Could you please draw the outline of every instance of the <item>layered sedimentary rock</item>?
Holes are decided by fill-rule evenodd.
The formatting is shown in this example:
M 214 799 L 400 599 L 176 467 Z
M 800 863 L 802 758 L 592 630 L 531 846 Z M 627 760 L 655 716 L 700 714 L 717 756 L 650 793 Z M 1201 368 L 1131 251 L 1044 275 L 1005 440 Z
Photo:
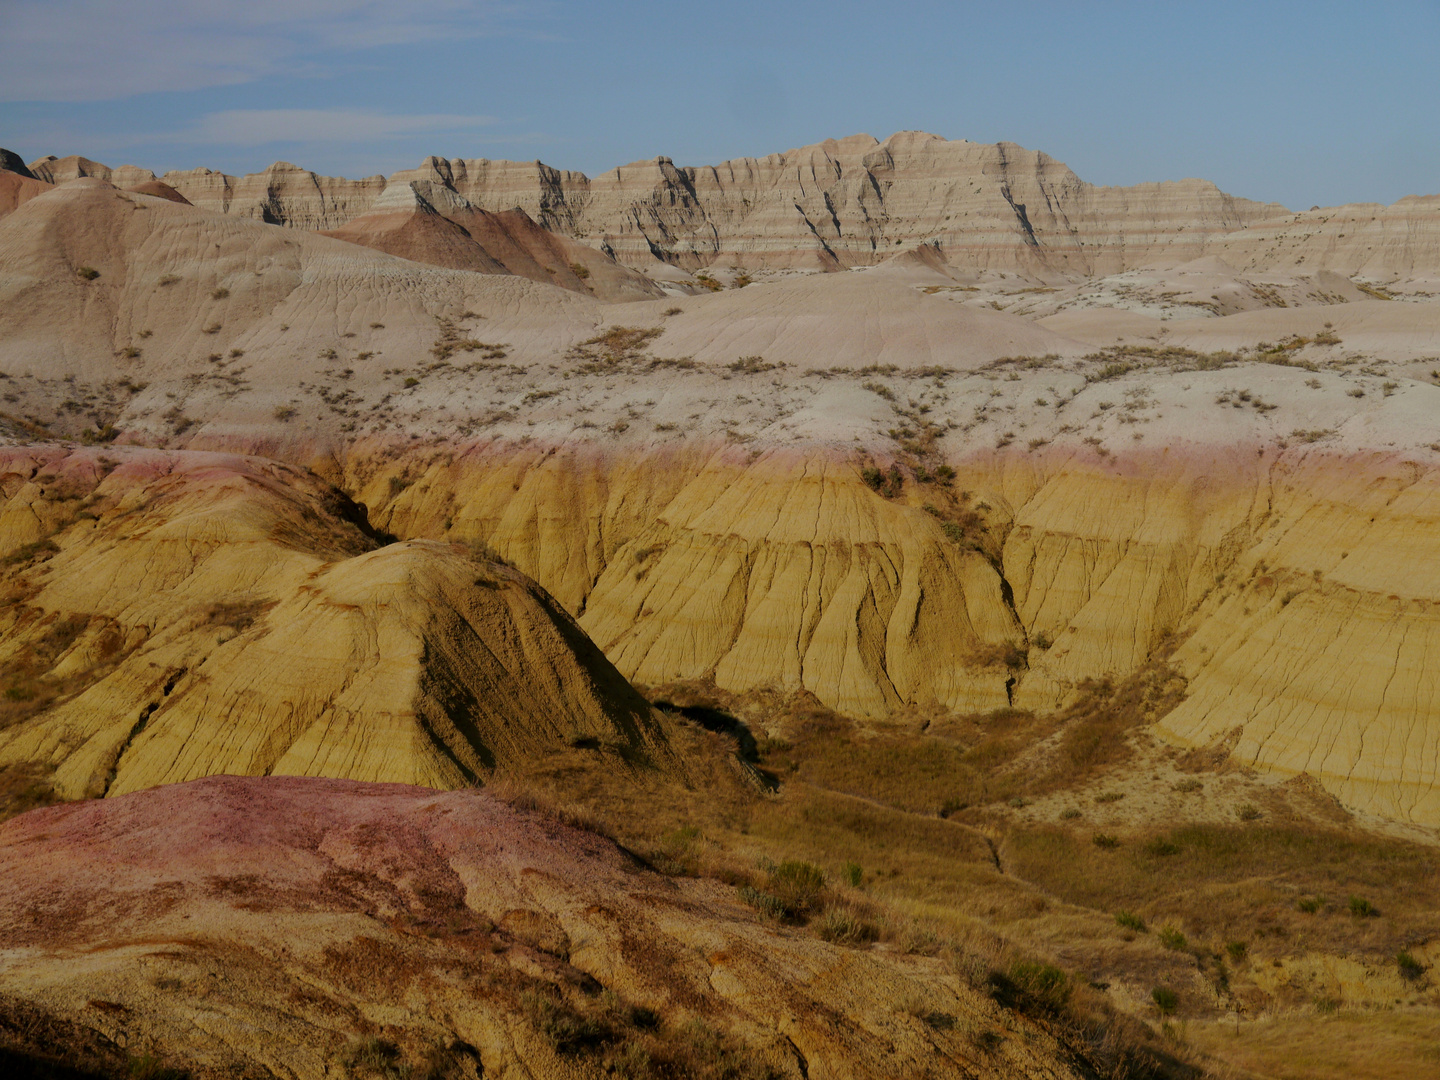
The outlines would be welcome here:
M 1010 143 L 977 144 L 904 131 L 882 142 L 863 134 L 760 158 L 744 158 L 704 167 L 677 167 L 668 157 L 630 164 L 593 178 L 536 163 L 430 158 L 420 168 L 395 174 L 391 184 L 427 183 L 447 188 L 482 210 L 521 208 L 548 229 L 598 245 L 624 262 L 643 267 L 659 259 L 692 269 L 717 263 L 756 266 L 826 268 L 873 265 L 899 249 L 937 239 L 955 263 L 965 266 L 1108 272 L 1154 258 L 1186 259 L 1200 254 L 1209 238 L 1275 215 L 1284 209 L 1233 198 L 1203 180 L 1097 189 L 1053 159 Z M 308 228 L 335 228 L 367 209 L 385 185 L 320 177 L 283 164 L 240 180 L 203 170 L 168 174 L 163 178 L 198 206 Z
M 0 540 L 8 587 L 0 664 L 10 679 L 7 722 L 0 736 L 0 764 L 52 767 L 54 788 L 67 798 L 114 794 L 218 773 L 333 776 L 451 788 L 472 783 L 494 770 L 576 742 L 664 759 L 663 742 L 646 705 L 551 598 L 515 571 L 473 559 L 461 549 L 427 540 L 383 545 L 367 532 L 359 507 L 301 470 L 255 459 L 146 451 L 68 451 L 10 450 L 0 462 Z
M 1091 186 L 1048 155 L 1009 143 L 981 144 L 904 131 L 882 141 L 862 134 L 761 157 L 736 159 L 711 166 L 678 166 L 667 157 L 632 163 L 592 178 L 535 162 L 429 158 L 416 169 L 358 180 L 321 176 L 285 162 L 240 178 L 203 169 L 169 172 L 161 179 L 202 209 L 307 229 L 335 231 L 370 211 L 390 185 L 392 201 L 418 183 L 431 203 L 441 189 L 476 208 L 494 213 L 519 208 L 546 229 L 602 250 L 634 268 L 654 268 L 657 259 L 691 270 L 712 265 L 820 269 L 873 265 L 923 243 L 937 244 L 954 268 L 1018 270 L 1034 274 L 1111 274 L 1151 264 L 1173 265 L 1213 253 L 1242 269 L 1327 270 L 1384 279 L 1440 272 L 1440 200 L 1413 196 L 1390 206 L 1358 204 L 1294 214 L 1282 207 L 1229 196 L 1207 181 L 1193 179 L 1118 187 Z M 115 170 L 83 157 L 32 162 L 35 176 L 52 183 L 89 175 L 131 188 L 156 177 L 131 165 Z
M 310 230 L 336 229 L 368 210 L 387 185 L 384 176 L 374 176 L 358 180 L 322 176 L 288 163 L 277 162 L 261 173 L 236 177 L 204 168 L 168 172 L 160 178 L 196 206 L 209 211 Z
M 156 180 L 155 174 L 149 170 L 129 165 L 113 168 L 81 156 L 75 155 L 59 158 L 51 155 L 30 163 L 29 170 L 33 176 L 50 184 L 58 184 L 84 177 L 91 177 L 108 181 L 120 187 L 128 187 Z

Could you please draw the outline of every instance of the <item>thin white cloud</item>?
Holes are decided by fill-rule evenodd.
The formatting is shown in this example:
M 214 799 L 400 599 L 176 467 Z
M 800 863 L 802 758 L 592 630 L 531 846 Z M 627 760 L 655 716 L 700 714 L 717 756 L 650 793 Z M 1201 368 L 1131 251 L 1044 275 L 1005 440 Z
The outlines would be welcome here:
M 497 123 L 493 117 L 440 114 L 397 115 L 350 109 L 278 109 L 274 110 L 231 110 L 208 114 L 193 128 L 169 136 L 166 141 L 181 143 L 254 146 L 278 143 L 369 142 L 408 134 L 469 132 Z
M 248 82 L 283 71 L 319 71 L 338 54 L 384 46 L 496 33 L 512 19 L 548 5 L 493 0 L 230 0 L 0 0 L 0 101 L 81 101 L 107 99 L 154 91 L 189 90 Z

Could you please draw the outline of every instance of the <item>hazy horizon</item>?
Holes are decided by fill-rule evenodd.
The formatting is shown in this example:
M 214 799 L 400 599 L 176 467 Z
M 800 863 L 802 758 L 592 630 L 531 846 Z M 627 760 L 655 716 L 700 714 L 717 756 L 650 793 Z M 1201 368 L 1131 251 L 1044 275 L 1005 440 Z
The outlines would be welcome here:
M 1115 186 L 1199 176 L 1232 194 L 1297 209 L 1440 192 L 1440 127 L 1431 108 L 1440 79 L 1429 60 L 1440 41 L 1440 4 L 1399 2 L 1376 13 L 1336 3 L 1245 5 L 1035 4 L 1022 11 L 922 0 L 897 6 L 882 19 L 860 4 L 799 2 L 778 7 L 740 0 L 718 11 L 643 2 L 607 5 L 419 0 L 400 9 L 374 0 L 260 0 L 242 9 L 212 1 L 147 0 L 122 7 L 95 0 L 15 0 L 0 12 L 0 144 L 28 159 L 75 154 L 163 171 L 203 166 L 231 173 L 256 172 L 281 159 L 324 174 L 358 177 L 413 167 L 429 155 L 535 160 L 593 175 L 663 154 L 686 166 L 767 154 L 863 132 L 882 139 L 898 130 L 922 130 L 953 139 L 1014 142 L 1064 161 L 1085 181 Z

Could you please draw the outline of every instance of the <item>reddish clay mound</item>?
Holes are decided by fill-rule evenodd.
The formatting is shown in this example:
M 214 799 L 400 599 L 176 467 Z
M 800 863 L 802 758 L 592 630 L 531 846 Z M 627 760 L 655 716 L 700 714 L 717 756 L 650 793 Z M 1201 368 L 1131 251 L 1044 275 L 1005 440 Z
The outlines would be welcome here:
M 971 1032 L 989 1030 L 990 1076 L 1076 1076 L 1065 1050 L 1036 1025 L 971 991 L 942 960 L 831 945 L 804 933 L 766 925 L 718 882 L 668 878 L 643 867 L 608 840 L 511 807 L 479 789 L 442 793 L 403 786 L 312 779 L 215 777 L 122 797 L 37 810 L 0 826 L 0 1010 L 39 1009 L 54 1022 L 94 1031 L 202 1075 L 277 1074 L 319 1079 L 366 1052 L 400 1062 L 440 1062 L 428 1075 L 599 1076 L 627 1061 L 649 1061 L 647 1076 L 893 1077 L 956 1073 L 976 1056 Z M 922 1022 L 906 1001 L 919 1001 L 944 1024 Z
M 165 182 L 157 180 L 152 180 L 128 188 L 131 192 L 158 197 L 169 201 L 186 205 L 192 205 L 189 200 Z
M 0 171 L 0 217 L 4 217 L 29 200 L 51 189 L 52 185 L 31 177 L 8 171 Z
M 471 206 L 447 190 L 414 184 L 392 185 L 366 213 L 324 234 L 414 261 L 459 270 L 496 274 L 511 274 L 607 300 L 637 300 L 662 296 L 660 289 L 645 277 L 616 263 L 604 252 L 546 230 L 519 208 L 494 213 Z

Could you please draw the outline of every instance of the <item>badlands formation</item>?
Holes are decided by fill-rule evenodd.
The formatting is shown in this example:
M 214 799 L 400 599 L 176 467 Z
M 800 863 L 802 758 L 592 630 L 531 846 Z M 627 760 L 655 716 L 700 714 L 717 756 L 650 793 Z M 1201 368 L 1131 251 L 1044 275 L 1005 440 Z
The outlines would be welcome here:
M 659 157 L 592 178 L 540 164 L 431 158 L 414 170 L 349 182 L 281 164 L 251 176 L 113 168 L 79 157 L 0 162 L 0 649 L 6 680 L 0 762 L 31 801 L 125 798 L 26 814 L 0 834 L 12 913 L 45 884 L 47 843 L 74 855 L 87 905 L 132 911 L 102 939 L 83 912 L 62 950 L 104 959 L 68 967 L 30 939 L 0 973 L 5 993 L 109 1040 L 142 1028 L 201 1072 L 255 1067 L 321 1077 L 359 1015 L 408 1061 L 437 1039 L 452 1075 L 584 1075 L 644 1050 L 656 1076 L 681 1075 L 669 1020 L 630 1039 L 598 1020 L 586 1046 L 531 1036 L 606 988 L 651 1016 L 687 1009 L 760 1075 L 926 1075 L 1010 1075 L 1120 1075 L 1125 1067 L 1045 998 L 1055 981 L 1021 959 L 988 984 L 903 959 L 891 938 L 856 954 L 853 935 L 762 931 L 719 879 L 768 896 L 752 865 L 794 849 L 837 873 L 868 840 L 800 841 L 818 795 L 967 850 L 953 879 L 916 855 L 915 882 L 851 875 L 912 918 L 1031 920 L 1003 948 L 1061 958 L 1125 1014 L 1169 1016 L 1153 979 L 1189 980 L 1180 1005 L 1200 1020 L 1330 1000 L 1431 1008 L 1433 845 L 1440 840 L 1440 704 L 1428 661 L 1440 648 L 1440 198 L 1294 211 L 1233 197 L 1200 180 L 1095 188 L 1040 152 L 904 132 L 689 169 Z M 1171 946 L 1101 945 L 1118 905 L 1240 936 L 1181 898 L 1221 887 L 1202 875 L 1166 896 L 1058 881 L 1054 865 L 1190 852 L 1239 823 L 1322 831 L 1331 852 L 1373 841 L 1408 868 L 1377 922 L 1260 964 L 1223 939 L 1178 975 Z M 131 957 L 158 924 L 192 916 L 254 942 L 250 981 L 211 1007 L 194 996 L 239 961 L 198 938 L 173 958 L 189 1012 L 138 980 Z M 451 972 L 393 1016 L 341 969 L 296 989 L 363 917 L 386 964 Z M 255 842 L 261 909 L 218 878 L 201 841 L 273 801 L 316 823 Z M 460 789 L 520 776 L 650 861 L 646 871 L 545 815 Z M 86 837 L 158 830 L 169 815 L 197 823 L 176 845 L 173 906 L 155 909 L 157 841 L 137 842 L 108 877 Z M 1289 934 L 1300 887 L 1343 905 L 1346 885 L 1296 872 L 1262 902 Z M 246 1059 L 234 1034 L 276 996 L 314 994 Z M 1214 1062 L 1198 1037 L 1188 1055 L 1145 1049 L 1150 1075 L 1197 1075 Z M 653 985 L 623 939 L 636 919 L 675 977 Z M 356 877 L 314 926 L 297 899 L 340 872 Z M 359 839 L 414 834 L 414 871 L 388 865 Z M 503 858 L 454 832 L 463 818 L 516 839 Z M 875 1011 L 895 996 L 926 1000 L 897 1025 Z M 448 919 L 475 937 L 441 942 L 414 925 Z M 921 949 L 966 972 L 960 945 Z M 793 1019 L 809 1010 L 845 1018 L 822 1030 Z M 867 775 L 846 773 L 834 746 L 851 746 Z M 647 823 L 606 811 L 650 799 Z M 766 996 L 790 979 L 806 1000 Z M 1393 975 L 1399 949 L 1423 974 Z M 495 1041 L 513 1015 L 529 1033 Z

